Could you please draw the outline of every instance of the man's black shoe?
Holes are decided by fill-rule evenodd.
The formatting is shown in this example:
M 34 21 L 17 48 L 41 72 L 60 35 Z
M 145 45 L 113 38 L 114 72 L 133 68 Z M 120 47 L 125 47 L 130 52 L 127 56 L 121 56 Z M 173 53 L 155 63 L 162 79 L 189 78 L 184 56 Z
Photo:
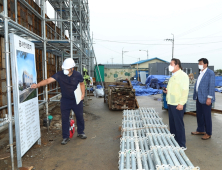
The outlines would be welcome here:
M 62 145 L 66 145 L 70 140 L 70 138 L 64 138 L 62 142 L 61 143 Z
M 84 134 L 78 134 L 77 137 L 80 137 L 82 139 L 86 139 L 88 137 Z

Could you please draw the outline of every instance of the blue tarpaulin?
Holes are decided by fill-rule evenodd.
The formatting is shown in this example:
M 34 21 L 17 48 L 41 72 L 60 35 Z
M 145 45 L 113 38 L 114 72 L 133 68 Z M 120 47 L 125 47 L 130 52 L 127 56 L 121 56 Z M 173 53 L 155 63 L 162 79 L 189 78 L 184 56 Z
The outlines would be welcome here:
M 222 93 L 222 88 L 215 88 L 215 92 L 219 92 Z
M 140 86 L 141 83 L 142 85 L 142 83 L 135 80 L 133 81 L 131 81 L 131 83 L 133 87 L 134 90 L 135 88 L 135 95 L 138 96 L 146 96 L 160 94 L 162 93 L 162 90 L 155 89 L 151 88 L 148 86 Z
M 218 86 L 222 86 L 222 76 L 216 76 L 215 79 L 215 86 L 217 87 Z
M 158 82 L 158 79 L 154 78 L 152 79 L 151 80 L 151 81 L 149 85 L 151 88 L 156 89 L 160 89 L 160 86 Z
M 154 79 L 158 79 L 158 83 L 160 87 L 165 87 L 168 85 L 162 83 L 165 81 L 165 80 L 170 78 L 170 76 L 160 75 L 152 75 L 148 76 L 148 77 L 145 83 L 146 85 L 150 85 L 151 80 Z
M 102 89 L 102 86 L 101 85 L 97 85 L 97 89 Z

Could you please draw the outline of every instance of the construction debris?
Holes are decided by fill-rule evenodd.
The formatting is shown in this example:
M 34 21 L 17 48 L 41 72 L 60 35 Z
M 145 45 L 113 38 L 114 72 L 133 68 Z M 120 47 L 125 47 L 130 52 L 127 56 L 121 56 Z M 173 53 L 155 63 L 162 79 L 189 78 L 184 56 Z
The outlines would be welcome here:
M 10 153 L 5 153 L 0 155 L 0 160 L 2 160 L 6 159 L 10 157 Z
M 20 170 L 32 170 L 33 168 L 33 166 L 29 167 L 22 167 L 18 169 Z
M 139 107 L 137 100 L 136 101 L 135 91 L 132 86 L 130 81 L 126 80 L 127 81 L 119 82 L 109 83 L 105 84 L 105 91 L 104 102 L 108 103 L 109 109 L 112 110 L 118 110 L 131 109 L 135 109 Z

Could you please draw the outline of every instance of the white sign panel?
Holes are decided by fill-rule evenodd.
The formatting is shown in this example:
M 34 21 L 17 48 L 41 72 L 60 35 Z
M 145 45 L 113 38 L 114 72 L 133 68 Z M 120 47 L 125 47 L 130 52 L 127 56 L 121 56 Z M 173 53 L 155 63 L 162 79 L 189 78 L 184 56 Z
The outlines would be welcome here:
M 33 43 L 22 38 L 14 34 L 10 34 L 10 41 L 11 61 L 12 69 L 13 91 L 14 107 L 15 119 L 16 141 L 18 157 L 22 157 L 33 145 L 41 136 L 40 129 L 39 111 L 38 100 L 38 93 L 37 89 L 31 89 L 30 86 L 35 83 L 37 83 L 37 76 L 35 58 L 35 47 Z

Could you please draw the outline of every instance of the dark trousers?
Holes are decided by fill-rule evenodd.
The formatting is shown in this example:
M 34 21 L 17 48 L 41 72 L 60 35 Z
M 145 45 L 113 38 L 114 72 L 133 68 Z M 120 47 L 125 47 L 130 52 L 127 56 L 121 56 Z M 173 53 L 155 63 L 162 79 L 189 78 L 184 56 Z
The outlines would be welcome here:
M 197 124 L 198 126 L 196 131 L 199 132 L 205 132 L 209 135 L 211 136 L 212 134 L 212 124 L 211 109 L 212 105 L 209 106 L 205 104 L 201 104 L 197 98 L 196 104 L 196 108 Z
M 77 130 L 78 134 L 83 134 L 84 132 L 84 126 L 83 109 L 83 104 L 82 100 L 78 105 L 76 105 L 76 101 L 74 100 L 65 99 L 61 99 L 61 104 L 60 109 L 61 107 L 62 124 L 62 132 L 63 138 L 69 138 L 70 133 L 69 130 L 70 126 L 69 119 L 70 115 L 70 111 L 73 110 L 76 116 Z
M 168 105 L 169 119 L 170 130 L 171 134 L 173 134 L 175 135 L 175 139 L 178 143 L 180 146 L 181 147 L 185 147 L 186 149 L 186 142 L 185 131 L 183 119 L 184 114 L 186 106 L 185 104 L 183 110 L 177 110 L 176 108 L 177 106 L 172 105 Z

